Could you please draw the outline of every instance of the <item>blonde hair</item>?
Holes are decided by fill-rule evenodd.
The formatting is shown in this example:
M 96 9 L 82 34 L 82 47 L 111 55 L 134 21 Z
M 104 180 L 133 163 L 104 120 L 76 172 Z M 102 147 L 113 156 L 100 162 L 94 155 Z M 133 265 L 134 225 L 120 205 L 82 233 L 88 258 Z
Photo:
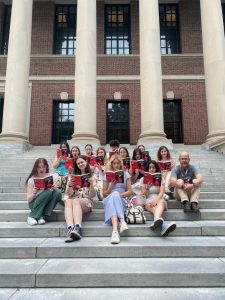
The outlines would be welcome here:
M 117 159 L 120 163 L 120 169 L 123 169 L 123 161 L 121 157 L 117 154 L 114 154 L 109 160 L 107 164 L 107 169 L 109 170 L 113 170 L 112 164 L 113 166 L 113 161 Z

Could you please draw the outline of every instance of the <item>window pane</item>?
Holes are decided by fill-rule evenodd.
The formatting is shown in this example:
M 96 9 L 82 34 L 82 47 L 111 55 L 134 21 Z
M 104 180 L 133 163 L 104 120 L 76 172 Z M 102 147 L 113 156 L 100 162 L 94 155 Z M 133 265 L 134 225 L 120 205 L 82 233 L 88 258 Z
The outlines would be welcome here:
M 76 5 L 57 5 L 56 8 L 55 28 L 54 49 L 54 53 L 57 54 L 69 55 L 73 55 L 75 54 L 76 46 Z

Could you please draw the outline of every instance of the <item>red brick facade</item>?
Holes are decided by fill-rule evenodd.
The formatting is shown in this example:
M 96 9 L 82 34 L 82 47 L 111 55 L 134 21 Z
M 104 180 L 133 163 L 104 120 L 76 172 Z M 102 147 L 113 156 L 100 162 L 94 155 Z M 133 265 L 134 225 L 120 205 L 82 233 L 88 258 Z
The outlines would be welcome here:
M 75 56 L 67 56 L 53 55 L 54 41 L 54 21 L 55 7 L 52 1 L 34 2 L 32 32 L 32 52 L 30 72 L 32 84 L 32 91 L 30 125 L 30 143 L 36 145 L 46 145 L 51 144 L 52 132 L 52 116 L 53 100 L 60 100 L 60 92 L 64 91 L 68 92 L 70 100 L 74 99 L 74 84 L 72 80 L 75 73 Z M 208 130 L 204 80 L 187 79 L 179 79 L 179 75 L 187 75 L 191 76 L 204 75 L 202 48 L 200 13 L 199 0 L 180 0 L 179 5 L 179 15 L 181 50 L 181 55 L 162 55 L 162 71 L 165 76 L 176 75 L 177 79 L 171 78 L 163 80 L 163 92 L 166 99 L 166 91 L 173 91 L 176 99 L 182 99 L 182 111 L 184 143 L 189 144 L 199 144 L 205 141 Z M 140 72 L 139 49 L 139 16 L 138 1 L 130 0 L 131 29 L 131 56 L 114 56 L 104 55 L 104 1 L 97 1 L 97 76 L 113 76 L 118 75 L 129 76 L 133 74 L 133 78 L 121 81 L 104 78 L 97 81 L 97 131 L 102 144 L 106 143 L 106 100 L 113 100 L 113 92 L 120 91 L 123 99 L 129 100 L 130 120 L 130 143 L 135 144 L 141 131 L 140 98 L 140 89 L 139 78 Z M 7 58 L 0 55 L 0 76 L 5 76 Z M 0 36 L 1 34 L 3 4 L 0 0 Z M 38 80 L 38 76 L 53 76 L 50 81 Z M 71 76 L 68 82 L 63 80 L 63 76 Z M 62 81 L 55 81 L 54 76 L 60 76 Z

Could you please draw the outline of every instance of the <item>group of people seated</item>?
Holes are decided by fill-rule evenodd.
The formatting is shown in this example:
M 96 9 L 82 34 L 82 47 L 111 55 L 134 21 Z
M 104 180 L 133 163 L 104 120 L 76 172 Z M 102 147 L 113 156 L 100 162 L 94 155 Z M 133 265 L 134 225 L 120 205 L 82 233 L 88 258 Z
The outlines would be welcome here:
M 176 199 L 181 201 L 185 212 L 198 212 L 198 203 L 200 191 L 200 187 L 203 182 L 203 178 L 197 168 L 190 164 L 190 158 L 188 152 L 181 152 L 179 156 L 179 162 L 178 166 L 171 157 L 169 149 L 165 146 L 158 148 L 157 159 L 153 160 L 143 145 L 136 147 L 131 158 L 127 147 L 120 147 L 119 140 L 111 140 L 110 145 L 110 150 L 107 154 L 104 147 L 99 147 L 94 156 L 92 144 L 85 145 L 85 153 L 81 154 L 79 147 L 73 146 L 71 150 L 67 142 L 61 143 L 53 163 L 54 173 L 50 173 L 48 163 L 45 158 L 38 158 L 35 162 L 32 170 L 26 181 L 28 203 L 31 211 L 27 219 L 28 225 L 41 225 L 46 223 L 45 216 L 50 216 L 57 203 L 63 201 L 65 218 L 68 231 L 65 242 L 73 242 L 82 238 L 82 224 L 83 214 L 92 212 L 94 201 L 103 201 L 104 209 L 104 224 L 112 227 L 111 244 L 120 244 L 120 234 L 129 229 L 125 215 L 128 206 L 134 198 L 138 199 L 138 204 L 153 215 L 153 220 L 150 226 L 151 231 L 161 230 L 161 236 L 167 236 L 176 229 L 176 224 L 172 222 L 168 224 L 163 220 L 163 213 L 167 208 L 167 201 L 173 192 Z

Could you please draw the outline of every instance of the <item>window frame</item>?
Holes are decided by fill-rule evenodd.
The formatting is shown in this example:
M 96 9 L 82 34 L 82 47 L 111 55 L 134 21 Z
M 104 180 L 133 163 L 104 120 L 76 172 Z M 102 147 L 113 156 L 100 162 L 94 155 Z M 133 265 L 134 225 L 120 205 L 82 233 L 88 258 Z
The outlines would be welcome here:
M 58 4 L 56 5 L 55 6 L 54 28 L 54 40 L 53 53 L 57 55 L 76 55 L 76 36 L 77 18 L 77 5 L 75 4 Z M 67 31 L 66 47 L 64 49 L 61 45 L 59 48 L 59 40 L 58 42 L 57 37 L 59 34 L 59 30 L 58 26 L 59 22 L 58 21 L 58 17 L 59 13 L 58 12 L 59 8 L 72 8 L 70 7 L 74 7 L 75 11 L 74 14 L 75 18 L 74 23 L 75 24 L 74 31 L 73 43 L 73 47 L 69 47 L 69 36 L 68 31 L 72 28 L 68 28 Z M 62 50 L 65 49 L 66 53 L 62 53 Z M 72 53 L 68 53 L 70 52 L 71 49 L 72 51 Z M 60 52 L 59 50 L 60 48 Z
M 181 45 L 180 30 L 179 11 L 179 4 L 173 3 L 169 3 L 165 4 L 159 4 L 159 12 L 160 32 L 160 44 L 161 54 L 163 55 L 180 54 L 181 52 Z M 173 28 L 172 27 L 167 25 L 173 22 L 177 23 L 176 24 L 175 29 L 176 27 L 176 35 L 174 39 L 172 40 L 176 42 L 176 51 L 169 53 L 168 40 L 168 36 L 169 28 Z M 167 11 L 168 6 L 169 8 L 174 7 L 175 7 L 176 21 L 166 21 Z M 163 7 L 164 13 L 165 26 L 163 27 L 163 25 L 161 21 L 161 16 L 160 7 Z M 162 34 L 161 33 L 163 28 L 164 28 L 165 32 L 165 39 L 162 38 Z M 165 41 L 165 45 L 166 46 L 162 47 L 162 43 L 163 39 Z M 163 52 L 163 49 L 167 50 L 165 51 L 166 53 Z
M 11 15 L 12 9 L 12 5 L 5 5 L 4 7 L 3 20 L 2 37 L 1 41 L 1 45 L 0 54 L 3 55 L 7 55 L 8 53 L 9 38 L 10 30 Z
M 131 53 L 131 13 L 130 4 L 105 4 L 104 9 L 104 53 L 107 55 L 130 55 Z M 120 7 L 124 9 L 126 6 L 128 10 L 128 15 L 127 13 L 128 20 L 126 20 L 122 23 L 127 25 L 125 26 L 124 24 L 123 29 L 123 38 L 121 39 L 119 37 L 119 28 L 118 15 L 119 17 L 118 11 Z M 107 10 L 110 6 L 111 8 L 111 13 L 113 7 L 116 7 L 116 14 L 117 18 L 116 27 L 116 34 L 114 39 L 113 38 L 112 25 L 111 28 L 107 25 L 109 24 L 108 19 L 108 10 Z M 127 38 L 129 44 L 129 47 L 125 47 L 124 44 L 127 41 L 124 37 L 125 28 L 128 31 Z M 111 32 L 111 36 L 110 34 L 111 39 L 107 39 L 107 32 L 110 28 Z M 107 47 L 107 40 L 111 41 L 111 48 Z M 116 42 L 116 47 L 112 47 L 112 44 L 114 40 Z M 119 46 L 120 40 L 123 44 L 123 48 Z M 110 51 L 111 53 L 107 53 L 107 49 L 108 49 L 112 50 Z M 123 53 L 119 53 L 122 48 Z M 128 53 L 124 52 L 128 49 Z M 114 48 L 116 53 L 113 53 Z M 123 16 L 125 15 L 124 13 Z

